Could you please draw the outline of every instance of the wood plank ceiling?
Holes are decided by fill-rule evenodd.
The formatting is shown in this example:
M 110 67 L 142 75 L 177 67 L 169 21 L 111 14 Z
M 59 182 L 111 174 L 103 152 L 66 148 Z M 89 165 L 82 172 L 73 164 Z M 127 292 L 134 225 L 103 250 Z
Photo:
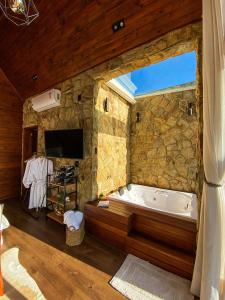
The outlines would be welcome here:
M 168 0 L 75 0 L 48 1 L 43 0 L 34 0 L 40 12 L 40 17 L 28 27 L 17 27 L 4 18 L 0 18 L 0 38 L 1 42 L 0 53 L 0 66 L 23 98 L 39 93 L 81 72 L 119 55 L 126 51 L 139 45 L 150 41 L 170 31 L 201 19 L 202 8 L 200 0 L 184 0 L 180 1 Z M 112 24 L 119 19 L 125 19 L 125 27 L 116 33 L 112 33 Z M 33 81 L 32 77 L 36 73 L 38 77 L 37 81 Z

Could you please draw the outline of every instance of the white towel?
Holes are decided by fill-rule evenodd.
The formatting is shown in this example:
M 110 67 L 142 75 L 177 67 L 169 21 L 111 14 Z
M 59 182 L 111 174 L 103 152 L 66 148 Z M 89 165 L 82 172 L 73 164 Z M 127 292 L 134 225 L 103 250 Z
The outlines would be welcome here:
M 74 211 L 70 210 L 64 213 L 64 224 L 66 224 L 68 228 L 73 227 L 77 230 L 79 229 L 83 219 L 83 213 L 79 211 Z

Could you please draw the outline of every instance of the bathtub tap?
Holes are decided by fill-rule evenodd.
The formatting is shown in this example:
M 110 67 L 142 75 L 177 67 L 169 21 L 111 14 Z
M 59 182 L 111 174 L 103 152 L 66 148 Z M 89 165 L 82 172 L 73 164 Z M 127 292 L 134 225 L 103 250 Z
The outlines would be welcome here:
M 119 187 L 118 190 L 119 195 L 122 196 L 124 193 L 124 187 Z

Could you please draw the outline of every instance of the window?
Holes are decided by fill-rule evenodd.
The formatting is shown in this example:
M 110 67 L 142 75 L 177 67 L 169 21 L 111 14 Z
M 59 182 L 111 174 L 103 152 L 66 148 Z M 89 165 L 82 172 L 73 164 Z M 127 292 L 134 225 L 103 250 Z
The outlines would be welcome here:
M 155 64 L 150 65 L 146 67 L 139 69 L 127 74 L 118 77 L 112 80 L 120 86 L 123 91 L 126 90 L 128 94 L 134 98 L 137 96 L 148 94 L 162 90 L 186 84 L 196 82 L 196 55 L 195 51 L 187 53 L 174 57 L 170 58 Z

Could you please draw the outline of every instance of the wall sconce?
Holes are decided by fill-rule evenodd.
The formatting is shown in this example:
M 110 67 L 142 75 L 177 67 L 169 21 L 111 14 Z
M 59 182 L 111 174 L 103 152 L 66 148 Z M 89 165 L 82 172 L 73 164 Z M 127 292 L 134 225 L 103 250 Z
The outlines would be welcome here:
M 193 115 L 193 111 L 194 107 L 193 103 L 188 103 L 188 115 L 191 116 Z
M 138 111 L 136 114 L 136 123 L 139 123 L 141 119 L 141 115 Z
M 104 112 L 109 112 L 109 103 L 108 98 L 105 98 L 103 102 L 103 108 Z

